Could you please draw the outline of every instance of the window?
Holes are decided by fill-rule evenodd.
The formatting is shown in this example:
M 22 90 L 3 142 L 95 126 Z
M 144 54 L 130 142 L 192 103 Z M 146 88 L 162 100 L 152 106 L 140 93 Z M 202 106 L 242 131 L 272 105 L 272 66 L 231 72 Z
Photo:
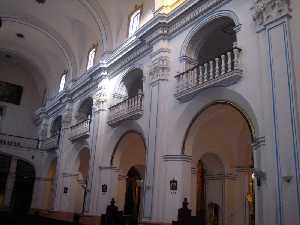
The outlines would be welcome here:
M 140 21 L 141 9 L 142 8 L 140 8 L 133 12 L 134 13 L 130 16 L 129 23 L 129 29 L 128 34 L 129 38 L 131 36 L 138 30 Z
M 66 78 L 66 74 L 65 72 L 62 76 L 60 81 L 59 92 L 63 91 L 65 87 Z
M 93 47 L 89 52 L 88 57 L 87 70 L 89 70 L 92 66 L 93 68 L 94 62 L 96 51 L 96 47 Z
M 0 106 L 0 133 L 2 129 L 2 122 L 4 119 L 4 107 Z
M 4 115 L 4 111 L 3 107 L 0 107 L 0 121 L 1 121 Z

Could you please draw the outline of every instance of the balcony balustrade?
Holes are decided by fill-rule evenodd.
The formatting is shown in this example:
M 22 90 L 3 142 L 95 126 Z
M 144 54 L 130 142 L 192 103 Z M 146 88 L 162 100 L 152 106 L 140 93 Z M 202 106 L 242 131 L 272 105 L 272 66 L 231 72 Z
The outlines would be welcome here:
M 37 149 L 39 146 L 39 141 L 38 139 L 28 138 L 8 134 L 0 133 L 0 145 L 2 145 L 14 147 L 30 149 Z
M 90 134 L 90 129 L 91 119 L 86 119 L 88 120 L 85 120 L 76 124 L 71 127 L 71 134 L 69 139 L 72 141 L 74 141 L 78 139 L 84 138 L 88 138 Z
M 45 150 L 49 151 L 50 150 L 54 150 L 58 148 L 59 147 L 59 143 L 60 135 L 59 133 L 51 137 L 41 141 L 40 148 L 41 150 Z
M 58 134 L 50 138 L 43 140 L 41 140 L 33 138 L 29 138 L 13 135 L 8 134 L 0 133 L 0 145 L 2 145 L 19 148 L 23 149 L 36 150 L 53 150 L 58 148 L 60 134 Z
M 137 93 L 139 94 L 131 98 L 129 98 L 109 108 L 110 112 L 109 116 L 108 123 L 110 126 L 115 127 L 119 125 L 122 121 L 129 120 L 135 120 L 140 118 L 143 114 L 143 93 Z
M 200 92 L 204 89 L 217 86 L 228 86 L 233 84 L 237 82 L 242 76 L 242 70 L 240 64 L 240 48 L 234 48 L 233 50 L 226 53 L 216 58 L 212 60 L 207 63 L 201 65 L 197 65 L 190 69 L 186 71 L 175 76 L 177 82 L 177 86 L 175 96 L 179 101 L 183 102 L 188 100 Z

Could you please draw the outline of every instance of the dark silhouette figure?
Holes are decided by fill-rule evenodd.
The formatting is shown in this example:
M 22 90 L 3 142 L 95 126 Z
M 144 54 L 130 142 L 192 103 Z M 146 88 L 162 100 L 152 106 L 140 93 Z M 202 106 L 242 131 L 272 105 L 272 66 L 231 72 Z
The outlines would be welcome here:
M 107 206 L 106 213 L 106 225 L 115 225 L 120 224 L 120 213 L 117 206 L 115 206 L 115 202 L 114 198 L 113 199 L 112 197 L 111 204 Z
M 186 197 L 185 199 L 184 197 L 183 205 L 182 203 L 182 208 L 178 209 L 178 221 L 180 224 L 184 224 L 189 222 L 191 217 L 191 211 L 192 210 L 188 209 L 188 204 L 189 204 Z

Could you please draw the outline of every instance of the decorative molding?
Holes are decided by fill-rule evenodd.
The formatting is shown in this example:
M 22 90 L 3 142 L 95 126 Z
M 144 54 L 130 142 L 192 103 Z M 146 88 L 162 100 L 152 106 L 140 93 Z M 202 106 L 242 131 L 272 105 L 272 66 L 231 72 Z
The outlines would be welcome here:
M 81 75 L 78 80 L 72 80 L 72 82 L 69 89 L 64 91 L 48 101 L 44 109 L 50 117 L 62 111 L 64 107 L 65 99 L 70 97 L 72 101 L 89 92 L 93 92 L 99 81 L 103 76 L 102 71 L 107 71 L 106 76 L 112 77 L 115 76 L 126 67 L 134 63 L 143 57 L 152 50 L 153 44 L 163 39 L 170 39 L 175 34 L 181 30 L 186 29 L 194 25 L 194 22 L 205 19 L 209 13 L 217 9 L 228 2 L 228 0 L 212 0 L 208 1 L 190 0 L 191 1 L 186 1 L 169 14 L 169 15 L 158 13 L 135 33 L 135 36 L 129 38 L 116 49 L 101 59 L 99 64 L 97 64 L 87 72 Z M 167 80 L 169 73 L 169 58 L 166 56 L 160 56 L 153 60 L 153 65 L 151 66 L 150 77 L 152 83 L 159 80 Z M 96 101 L 101 105 L 103 98 L 99 94 Z M 219 12 L 219 14 L 227 14 L 224 12 Z
M 67 102 L 67 105 L 66 103 L 62 118 L 62 127 L 65 128 L 69 128 L 70 125 L 72 120 L 72 107 L 71 103 Z
M 178 161 L 191 162 L 192 160 L 192 156 L 184 155 L 166 155 L 162 156 L 163 160 L 167 162 L 168 161 Z
M 108 79 L 105 77 L 98 85 L 96 92 L 93 97 L 93 110 L 96 112 L 103 111 L 107 110 L 107 104 L 106 104 L 108 96 L 107 95 L 107 87 Z
M 62 176 L 65 177 L 76 177 L 80 175 L 80 173 L 79 172 L 75 173 L 71 173 L 66 172 L 62 173 Z
M 288 15 L 291 10 L 290 5 L 290 0 L 254 0 L 254 5 L 251 9 L 253 12 L 253 19 L 255 22 L 257 26 L 263 26 L 283 16 Z
M 262 137 L 256 137 L 251 145 L 253 150 L 257 150 L 266 145 L 266 141 L 265 136 L 260 136 Z
M 159 57 L 153 60 L 149 74 L 150 79 L 151 83 L 152 84 L 157 81 L 164 80 L 168 80 L 170 70 L 169 65 L 169 57 L 167 56 L 159 56 Z

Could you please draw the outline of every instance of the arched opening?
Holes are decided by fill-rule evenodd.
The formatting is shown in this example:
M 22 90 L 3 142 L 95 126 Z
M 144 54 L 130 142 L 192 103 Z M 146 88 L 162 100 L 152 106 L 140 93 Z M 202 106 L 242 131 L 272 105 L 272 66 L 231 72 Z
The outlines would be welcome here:
M 143 71 L 140 69 L 133 69 L 125 75 L 121 81 L 119 86 L 117 90 L 113 95 L 114 98 L 116 103 L 123 101 L 123 100 L 137 96 L 138 94 L 143 92 Z
M 184 145 L 185 154 L 193 156 L 192 157 L 191 203 L 193 214 L 199 216 L 204 223 L 215 224 L 221 225 L 231 223 L 245 225 L 254 225 L 255 221 L 254 190 L 252 174 L 253 170 L 253 159 L 251 147 L 252 139 L 252 132 L 251 127 L 246 117 L 238 109 L 227 103 L 217 103 L 209 106 L 198 115 L 192 123 L 187 133 Z
M 231 18 L 227 17 L 221 17 L 211 21 L 202 28 L 197 31 L 189 41 L 185 54 L 191 59 L 186 63 L 190 67 L 197 64 L 204 65 L 205 63 L 209 63 L 210 60 L 214 61 L 216 58 L 220 58 L 222 54 L 226 55 L 226 53 L 232 50 L 237 40 L 236 35 L 234 28 L 236 26 L 234 22 Z
M 30 211 L 31 205 L 33 190 L 35 178 L 35 171 L 32 165 L 22 160 L 17 160 L 15 179 L 13 191 L 11 200 L 11 204 L 10 206 L 12 210 L 16 213 L 26 213 Z
M 139 219 L 141 216 L 141 204 L 143 196 L 143 183 L 145 176 L 145 166 L 146 150 L 143 137 L 139 134 L 135 132 L 129 132 L 122 136 L 115 149 L 114 153 L 112 157 L 112 165 L 120 170 L 117 183 L 117 188 L 114 194 L 117 204 L 121 210 L 123 210 L 125 215 L 133 224 L 137 224 Z
M 48 174 L 47 178 L 48 177 L 47 189 L 46 198 L 46 208 L 50 210 L 54 209 L 55 194 L 56 188 L 56 175 L 57 159 L 53 159 L 49 168 Z
M 84 213 L 85 209 L 88 184 L 89 165 L 90 161 L 90 154 L 89 149 L 85 148 L 81 150 L 80 151 L 77 157 L 76 164 L 76 169 L 78 173 L 78 175 L 75 185 L 74 183 L 74 188 L 75 192 L 74 193 L 75 203 L 75 207 L 74 211 L 78 213 Z
M 89 97 L 83 101 L 80 105 L 77 113 L 76 118 L 78 122 L 84 121 L 90 119 L 91 119 L 92 115 L 93 105 L 93 99 L 90 97 Z
M 50 137 L 52 137 L 60 134 L 60 133 L 62 126 L 62 116 L 58 116 L 53 122 L 50 130 Z

